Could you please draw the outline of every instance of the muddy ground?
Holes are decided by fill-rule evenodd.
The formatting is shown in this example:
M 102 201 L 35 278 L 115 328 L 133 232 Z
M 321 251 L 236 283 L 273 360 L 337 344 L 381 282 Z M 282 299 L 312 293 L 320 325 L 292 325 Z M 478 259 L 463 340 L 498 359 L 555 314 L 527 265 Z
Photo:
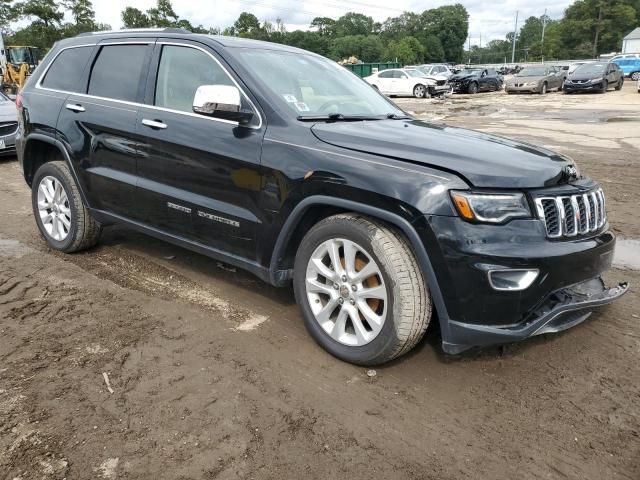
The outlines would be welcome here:
M 609 282 L 630 280 L 633 290 L 616 304 L 596 312 L 589 321 L 564 333 L 540 337 L 503 349 L 490 349 L 453 358 L 441 353 L 437 331 L 431 331 L 414 352 L 368 376 L 364 369 L 338 361 L 316 346 L 304 330 L 291 289 L 273 289 L 250 276 L 204 257 L 121 228 L 107 228 L 97 249 L 68 257 L 49 250 L 39 236 L 31 212 L 29 193 L 15 161 L 0 162 L 0 479 L 301 479 L 620 479 L 638 480 L 640 475 L 640 272 L 629 268 L 640 253 L 631 241 L 608 276 Z M 631 240 L 640 238 L 640 218 L 637 214 L 640 185 L 640 96 L 629 83 L 623 91 L 599 95 L 508 96 L 504 94 L 456 95 L 445 101 L 400 99 L 396 102 L 420 116 L 547 145 L 574 156 L 584 172 L 602 182 L 608 197 L 609 218 L 616 233 Z M 107 373 L 113 393 L 109 393 L 102 373 Z

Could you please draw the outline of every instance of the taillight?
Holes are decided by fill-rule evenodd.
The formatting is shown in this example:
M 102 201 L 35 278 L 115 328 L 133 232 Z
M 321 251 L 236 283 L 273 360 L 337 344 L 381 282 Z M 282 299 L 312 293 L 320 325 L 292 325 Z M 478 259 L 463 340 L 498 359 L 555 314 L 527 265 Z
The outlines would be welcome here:
M 21 109 L 23 104 L 23 100 L 22 95 L 21 93 L 18 93 L 16 97 L 15 104 L 17 109 Z

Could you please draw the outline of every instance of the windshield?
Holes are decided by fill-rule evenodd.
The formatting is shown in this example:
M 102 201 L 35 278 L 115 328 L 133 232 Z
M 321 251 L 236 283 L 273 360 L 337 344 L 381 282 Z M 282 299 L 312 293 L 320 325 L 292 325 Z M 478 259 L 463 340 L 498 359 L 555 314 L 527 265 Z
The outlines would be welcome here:
M 30 63 L 30 56 L 29 51 L 27 47 L 13 47 L 8 49 L 9 57 L 9 62 L 14 64 L 25 63 Z
M 465 69 L 460 72 L 460 75 L 477 75 L 481 74 L 482 70 L 480 69 Z
M 298 116 L 324 116 L 334 114 L 354 116 L 385 116 L 389 114 L 404 116 L 402 111 L 364 81 L 343 67 L 325 58 L 313 55 L 270 50 L 244 49 L 237 49 L 238 55 L 243 59 L 243 64 L 253 75 L 256 80 L 261 81 L 264 86 L 273 93 L 281 105 Z
M 424 73 L 418 70 L 404 70 L 404 72 L 408 74 L 411 77 L 421 77 L 425 74 Z
M 599 74 L 603 73 L 606 67 L 606 64 L 584 64 L 579 66 L 575 69 L 574 74 L 584 74 L 586 75 Z
M 517 75 L 522 76 L 543 76 L 547 75 L 546 69 L 544 68 L 525 68 Z

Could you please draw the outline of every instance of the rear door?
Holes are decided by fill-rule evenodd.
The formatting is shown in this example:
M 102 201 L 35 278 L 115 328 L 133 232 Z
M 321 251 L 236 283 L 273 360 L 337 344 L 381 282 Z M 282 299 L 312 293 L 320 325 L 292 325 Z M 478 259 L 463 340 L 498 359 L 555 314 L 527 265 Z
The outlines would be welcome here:
M 394 70 L 394 75 L 392 89 L 392 93 L 397 94 L 405 95 L 412 94 L 412 87 L 409 86 L 410 81 L 408 75 L 400 70 Z
M 262 180 L 260 165 L 261 146 L 265 128 L 261 115 L 247 95 L 242 93 L 244 106 L 255 111 L 251 125 L 241 127 L 234 122 L 193 113 L 193 101 L 196 90 L 202 85 L 217 85 L 240 86 L 240 81 L 231 76 L 221 59 L 208 47 L 189 41 L 159 40 L 155 48 L 145 99 L 145 106 L 140 109 L 137 122 L 138 130 L 143 137 L 138 164 L 138 182 L 137 201 L 143 210 L 145 223 L 167 233 L 246 258 L 255 258 L 256 231 L 261 211 L 259 201 Z
M 93 58 L 87 69 L 87 74 L 80 92 L 72 92 L 65 101 L 58 122 L 58 130 L 63 136 L 62 140 L 74 154 L 75 168 L 90 206 L 122 217 L 140 219 L 140 212 L 134 200 L 136 177 L 136 162 L 137 148 L 136 125 L 138 106 L 144 95 L 144 80 L 147 74 L 154 40 L 138 40 L 129 42 L 120 40 L 116 43 L 107 41 L 96 46 Z

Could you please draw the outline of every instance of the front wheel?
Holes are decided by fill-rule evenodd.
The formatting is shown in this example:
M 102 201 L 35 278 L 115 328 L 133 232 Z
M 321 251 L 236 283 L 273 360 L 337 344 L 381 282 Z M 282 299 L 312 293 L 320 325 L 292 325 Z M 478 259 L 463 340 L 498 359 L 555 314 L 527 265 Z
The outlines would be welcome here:
M 426 97 L 428 93 L 427 89 L 423 84 L 419 84 L 414 87 L 413 92 L 413 96 L 416 98 L 424 98 Z
M 622 88 L 624 83 L 624 79 L 625 78 L 621 77 L 618 83 L 615 88 L 616 91 L 620 91 Z
M 476 94 L 478 91 L 478 85 L 476 82 L 472 82 L 468 87 L 468 93 L 471 94 Z
M 608 90 L 608 82 L 607 80 L 603 80 L 602 86 L 601 93 L 606 93 Z
M 547 92 L 547 84 L 546 82 L 542 84 L 540 91 L 540 95 L 545 95 Z
M 67 165 L 64 161 L 47 162 L 37 170 L 32 185 L 32 206 L 37 225 L 42 235 L 52 248 L 67 253 L 75 252 L 91 247 L 97 243 L 101 230 L 101 226 L 90 214 L 87 208 L 83 205 L 79 190 Z
M 306 234 L 297 252 L 294 270 L 294 289 L 297 302 L 301 309 L 306 327 L 315 340 L 331 354 L 350 363 L 369 366 L 385 363 L 411 350 L 424 335 L 431 317 L 431 299 L 419 265 L 407 241 L 397 232 L 379 222 L 357 214 L 340 214 L 321 221 Z
M 631 79 L 635 81 L 638 81 L 640 78 L 640 72 L 633 72 L 631 75 Z

